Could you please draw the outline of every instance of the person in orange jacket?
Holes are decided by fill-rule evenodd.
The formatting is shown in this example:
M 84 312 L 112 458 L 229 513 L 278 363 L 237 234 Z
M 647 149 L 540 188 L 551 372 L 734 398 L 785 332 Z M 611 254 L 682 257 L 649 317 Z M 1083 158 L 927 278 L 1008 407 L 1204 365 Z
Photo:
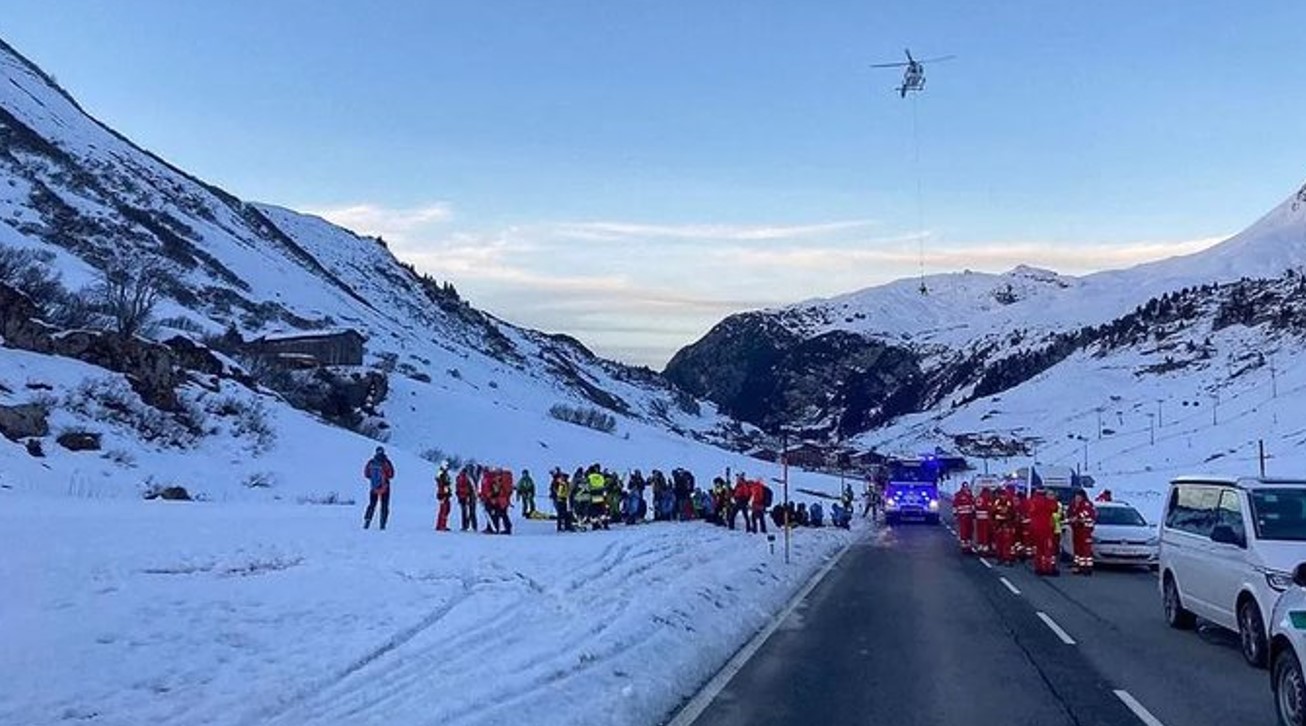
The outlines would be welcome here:
M 474 479 L 474 473 L 469 467 L 465 466 L 457 474 L 455 489 L 455 495 L 459 504 L 461 517 L 461 531 L 476 531 L 478 527 L 477 518 L 477 494 Z
M 737 475 L 735 485 L 732 491 L 732 501 L 729 519 L 729 529 L 735 529 L 735 521 L 738 514 L 743 513 L 745 527 L 747 532 L 753 532 L 754 530 L 749 509 L 750 489 L 745 476 L 742 472 Z
M 363 475 L 369 484 L 369 503 L 365 511 L 363 529 L 369 528 L 379 500 L 380 506 L 380 516 L 379 529 L 385 530 L 389 514 L 390 484 L 395 474 L 393 465 L 386 455 L 383 447 L 377 446 L 374 455 L 365 465 Z
M 453 485 L 448 470 L 448 461 L 443 461 L 440 465 L 436 477 L 436 497 L 438 504 L 438 511 L 435 526 L 436 531 L 448 531 L 448 519 L 451 507 L 451 501 L 453 494 Z
M 498 533 L 499 529 L 499 522 L 495 510 L 495 501 L 497 493 L 498 471 L 491 467 L 486 467 L 482 472 L 478 496 L 479 500 L 485 511 L 487 521 L 483 533 L 489 534 Z
M 1068 518 L 1072 533 L 1073 555 L 1072 573 L 1086 575 L 1092 575 L 1094 564 L 1092 542 L 1092 537 L 1097 518 L 1096 509 L 1083 489 L 1077 489 L 1068 512 Z
M 1014 563 L 1015 559 L 1013 547 L 1015 522 L 1014 499 L 1010 489 L 1001 489 L 992 501 L 990 511 L 994 538 L 998 560 L 1001 564 L 1010 565 Z
M 1049 491 L 1045 493 L 1037 492 L 1030 500 L 1028 506 L 1030 521 L 1028 532 L 1034 549 L 1033 564 L 1034 574 L 1042 576 L 1058 574 L 1057 560 L 1059 545 L 1055 532 L 1054 518 L 1059 509 L 1059 503 L 1054 492 Z
M 953 499 L 953 510 L 957 525 L 957 530 L 961 551 L 965 553 L 973 552 L 973 542 L 975 519 L 975 500 L 968 483 L 964 481 Z
M 981 555 L 990 554 L 992 550 L 991 511 L 993 496 L 989 487 L 985 486 L 980 489 L 976 502 L 975 510 L 976 528 L 976 551 Z
M 495 503 L 500 522 L 499 529 L 501 534 L 510 535 L 512 531 L 512 525 L 510 517 L 511 506 L 515 490 L 512 469 L 500 469 L 495 494 Z
M 766 518 L 766 487 L 761 480 L 754 480 L 749 483 L 750 507 L 755 531 L 765 534 L 767 533 Z

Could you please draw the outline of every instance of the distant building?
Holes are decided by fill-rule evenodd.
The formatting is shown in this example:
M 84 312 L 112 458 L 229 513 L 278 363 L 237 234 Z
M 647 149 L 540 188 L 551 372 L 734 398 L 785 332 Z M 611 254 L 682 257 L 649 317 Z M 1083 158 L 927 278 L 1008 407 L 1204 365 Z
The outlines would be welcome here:
M 353 329 L 340 330 L 307 333 L 266 335 L 246 343 L 245 348 L 253 354 L 271 357 L 294 363 L 296 368 L 315 364 L 321 366 L 361 366 L 363 362 L 365 337 Z

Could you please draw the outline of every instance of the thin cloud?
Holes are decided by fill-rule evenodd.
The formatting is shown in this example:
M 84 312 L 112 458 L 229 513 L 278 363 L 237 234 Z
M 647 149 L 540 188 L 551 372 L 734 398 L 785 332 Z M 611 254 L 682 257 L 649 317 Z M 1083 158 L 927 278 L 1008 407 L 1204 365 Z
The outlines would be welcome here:
M 604 221 L 558 223 L 550 228 L 553 233 L 560 236 L 593 241 L 632 241 L 657 239 L 687 241 L 709 241 L 713 240 L 741 242 L 768 241 L 809 238 L 842 233 L 874 226 L 876 222 L 869 220 L 848 220 L 804 225 L 695 224 L 665 225 Z
M 304 210 L 326 220 L 361 234 L 377 235 L 398 240 L 407 238 L 414 232 L 429 226 L 444 223 L 454 218 L 451 206 L 443 201 L 413 207 L 397 208 L 365 203 L 336 207 Z
M 1207 237 L 1198 239 L 1167 242 L 1149 241 L 1109 245 L 1094 244 L 1032 243 L 993 244 L 926 250 L 922 260 L 928 269 L 943 271 L 969 269 L 1003 271 L 1020 264 L 1040 266 L 1067 273 L 1080 273 L 1127 267 L 1147 262 L 1198 252 L 1222 241 L 1225 237 Z M 762 268 L 799 268 L 807 270 L 841 270 L 853 265 L 876 265 L 908 267 L 921 264 L 922 256 L 918 250 L 899 249 L 849 249 L 845 247 L 770 249 L 762 250 L 740 247 L 716 252 L 720 257 L 732 259 L 738 264 Z

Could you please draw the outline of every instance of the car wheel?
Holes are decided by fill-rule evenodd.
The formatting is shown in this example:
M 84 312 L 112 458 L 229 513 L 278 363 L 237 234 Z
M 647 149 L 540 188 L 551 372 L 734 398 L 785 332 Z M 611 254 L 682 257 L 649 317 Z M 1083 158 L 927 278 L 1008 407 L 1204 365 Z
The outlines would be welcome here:
M 1167 574 L 1164 581 L 1163 592 L 1163 604 L 1166 621 L 1169 626 L 1176 629 L 1191 629 L 1195 624 L 1195 617 L 1193 613 L 1183 608 L 1180 598 L 1179 592 L 1172 576 Z
M 1261 668 L 1265 667 L 1267 646 L 1265 630 L 1259 608 L 1253 599 L 1247 597 L 1238 608 L 1238 622 L 1242 653 L 1246 661 L 1254 667 Z
M 1272 678 L 1276 710 L 1280 726 L 1306 726 L 1306 684 L 1303 680 L 1301 665 L 1291 647 L 1285 647 L 1282 651 L 1276 655 L 1273 665 Z

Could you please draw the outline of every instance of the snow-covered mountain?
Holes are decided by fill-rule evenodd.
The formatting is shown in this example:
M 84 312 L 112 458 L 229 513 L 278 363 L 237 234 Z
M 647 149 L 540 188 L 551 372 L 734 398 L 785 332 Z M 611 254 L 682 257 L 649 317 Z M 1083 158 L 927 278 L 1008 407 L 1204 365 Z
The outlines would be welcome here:
M 902 280 L 841 296 L 731 316 L 673 358 L 665 374 L 692 393 L 718 403 L 723 411 L 767 428 L 796 427 L 815 435 L 850 438 L 870 447 L 960 446 L 976 454 L 975 441 L 1001 439 L 1001 450 L 1029 452 L 1040 441 L 1080 434 L 1085 411 L 1096 421 L 1097 411 L 1154 410 L 1159 404 L 1207 406 L 1209 397 L 1250 380 L 1282 375 L 1306 362 L 1299 350 L 1306 333 L 1306 190 L 1305 186 L 1242 233 L 1199 253 L 1076 278 L 1023 265 L 1003 274 L 964 272 L 926 277 L 927 294 L 920 293 L 918 280 Z M 989 402 L 1029 398 L 1046 402 L 1048 414 L 1064 408 L 1066 421 L 1000 415 L 1009 409 Z
M 115 266 L 162 268 L 159 340 L 179 332 L 194 340 L 214 337 L 233 327 L 245 340 L 300 331 L 352 329 L 366 337 L 366 366 L 389 372 L 388 391 L 371 429 L 414 451 L 437 449 L 485 459 L 490 456 L 474 428 L 503 429 L 498 420 L 507 417 L 552 421 L 548 412 L 557 405 L 616 416 L 618 437 L 635 428 L 714 441 L 730 422 L 648 371 L 600 359 L 572 338 L 519 328 L 469 306 L 448 283 L 436 283 L 395 258 L 380 239 L 360 236 L 315 217 L 267 204 L 250 203 L 174 167 L 90 116 L 42 70 L 0 41 L 0 247 L 32 250 L 56 269 L 69 290 L 84 287 Z M 482 411 L 480 417 L 452 424 L 440 418 L 465 409 Z M 522 440 L 502 443 L 540 448 L 539 436 L 527 433 Z

